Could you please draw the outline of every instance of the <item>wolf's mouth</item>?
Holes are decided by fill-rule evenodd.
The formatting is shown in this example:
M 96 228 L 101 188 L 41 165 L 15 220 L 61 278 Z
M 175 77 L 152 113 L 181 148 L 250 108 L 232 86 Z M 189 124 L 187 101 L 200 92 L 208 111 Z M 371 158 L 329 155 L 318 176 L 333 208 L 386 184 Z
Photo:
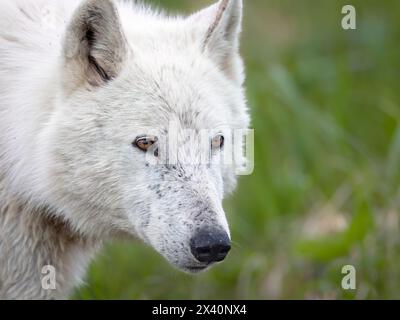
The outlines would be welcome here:
M 191 272 L 195 272 L 194 273 L 202 271 L 206 269 L 208 267 L 206 266 L 187 266 L 184 268 Z

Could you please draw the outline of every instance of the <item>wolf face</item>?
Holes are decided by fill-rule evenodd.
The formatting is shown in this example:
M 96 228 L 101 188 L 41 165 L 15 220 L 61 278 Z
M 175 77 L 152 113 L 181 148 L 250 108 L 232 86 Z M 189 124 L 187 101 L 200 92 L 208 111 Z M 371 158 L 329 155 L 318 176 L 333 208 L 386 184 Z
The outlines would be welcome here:
M 46 190 L 51 190 L 51 202 L 79 232 L 101 239 L 107 236 L 125 233 L 136 236 L 152 246 L 172 264 L 185 271 L 196 272 L 224 259 L 230 247 L 229 229 L 222 205 L 223 196 L 233 190 L 236 178 L 233 165 L 218 161 L 230 140 L 229 132 L 235 129 L 246 129 L 249 123 L 242 86 L 243 82 L 243 67 L 238 53 L 242 11 L 242 0 L 224 0 L 187 18 L 169 18 L 149 13 L 146 9 L 132 8 L 125 4 L 115 5 L 107 0 L 100 1 L 90 0 L 84 2 L 75 11 L 65 34 L 60 65 L 61 83 L 54 112 L 43 135 L 43 152 L 46 163 Z M 199 155 L 208 155 L 209 162 L 199 161 Z

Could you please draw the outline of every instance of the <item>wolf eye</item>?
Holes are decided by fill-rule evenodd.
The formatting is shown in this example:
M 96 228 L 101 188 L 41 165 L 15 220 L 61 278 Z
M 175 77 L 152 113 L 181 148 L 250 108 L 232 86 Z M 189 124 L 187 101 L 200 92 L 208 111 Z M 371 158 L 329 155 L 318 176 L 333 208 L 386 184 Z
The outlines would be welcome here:
M 141 150 L 143 151 L 147 151 L 153 146 L 157 143 L 157 137 L 153 136 L 140 136 L 139 138 L 138 136 L 133 144 Z M 154 150 L 155 155 L 157 156 L 158 154 L 158 150 Z
M 224 136 L 221 134 L 219 134 L 213 138 L 211 142 L 211 148 L 215 150 L 216 149 L 221 149 L 223 147 L 224 143 Z

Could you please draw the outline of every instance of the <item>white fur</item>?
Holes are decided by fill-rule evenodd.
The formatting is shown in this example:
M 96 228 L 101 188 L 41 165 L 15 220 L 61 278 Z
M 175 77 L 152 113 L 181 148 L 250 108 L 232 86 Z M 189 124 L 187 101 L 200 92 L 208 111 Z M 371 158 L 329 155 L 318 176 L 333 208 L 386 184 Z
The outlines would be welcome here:
M 152 246 L 174 265 L 187 271 L 186 265 L 197 265 L 188 247 L 189 239 L 200 226 L 208 225 L 219 226 L 229 232 L 222 204 L 223 195 L 234 189 L 236 179 L 232 167 L 197 165 L 155 166 L 147 165 L 146 154 L 131 145 L 137 136 L 151 133 L 160 137 L 168 131 L 169 123 L 176 123 L 179 135 L 186 129 L 247 128 L 249 122 L 243 90 L 243 67 L 238 51 L 242 4 L 239 0 L 223 1 L 190 17 L 169 17 L 140 5 L 123 2 L 115 3 L 120 21 L 112 21 L 114 16 L 106 14 L 98 27 L 101 31 L 90 48 L 82 46 L 79 30 L 85 6 L 109 8 L 106 0 L 73 1 L 49 0 L 0 0 L 0 299 L 64 298 L 80 280 L 91 257 L 103 240 L 126 235 L 138 237 Z M 41 268 L 49 263 L 57 269 L 57 290 L 51 291 L 41 289 Z M 200 151 L 195 136 L 179 151 L 182 158 L 192 159 Z M 112 80 L 106 82 L 85 60 L 88 49 Z M 218 21 L 218 12 L 223 4 L 228 4 Z M 160 159 L 164 159 L 163 147 L 160 143 Z

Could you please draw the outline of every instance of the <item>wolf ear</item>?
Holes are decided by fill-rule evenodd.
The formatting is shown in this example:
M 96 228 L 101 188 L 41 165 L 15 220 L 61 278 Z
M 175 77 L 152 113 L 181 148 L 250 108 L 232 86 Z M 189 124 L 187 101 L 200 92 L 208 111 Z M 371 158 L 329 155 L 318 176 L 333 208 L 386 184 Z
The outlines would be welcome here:
M 220 0 L 219 2 L 189 17 L 189 23 L 195 28 L 195 37 L 201 41 L 201 48 L 203 52 L 210 56 L 227 76 L 234 81 L 243 82 L 243 70 L 242 62 L 239 55 L 239 41 L 242 24 L 243 0 Z
M 73 82 L 75 86 L 87 83 L 93 86 L 100 86 L 113 79 L 119 74 L 127 53 L 127 46 L 125 38 L 122 32 L 117 10 L 110 0 L 86 0 L 76 10 L 68 27 L 65 35 L 64 50 L 65 66 L 69 76 L 67 86 L 71 86 Z

